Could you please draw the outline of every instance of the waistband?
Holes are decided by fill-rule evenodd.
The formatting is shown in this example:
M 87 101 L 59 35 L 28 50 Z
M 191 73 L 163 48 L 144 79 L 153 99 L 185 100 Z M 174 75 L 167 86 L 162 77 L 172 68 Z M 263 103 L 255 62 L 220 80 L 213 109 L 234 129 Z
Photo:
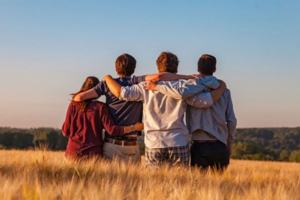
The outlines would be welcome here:
M 117 145 L 126 146 L 135 146 L 137 145 L 137 141 L 124 141 L 118 140 L 107 138 L 105 138 L 105 142 L 110 143 Z

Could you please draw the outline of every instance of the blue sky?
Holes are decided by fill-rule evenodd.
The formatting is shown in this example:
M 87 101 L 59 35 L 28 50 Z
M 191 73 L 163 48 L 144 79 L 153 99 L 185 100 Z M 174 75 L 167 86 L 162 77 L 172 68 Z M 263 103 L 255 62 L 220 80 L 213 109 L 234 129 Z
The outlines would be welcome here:
M 239 127 L 263 127 L 300 126 L 300 94 L 299 90 L 300 60 L 300 5 L 299 1 L 45 1 L 5 1 L 0 1 L 0 89 L 2 93 L 0 103 L 0 126 L 25 127 L 37 127 L 44 126 L 61 128 L 70 98 L 68 94 L 78 91 L 86 76 L 93 75 L 101 78 L 107 74 L 115 76 L 114 63 L 117 56 L 125 52 L 134 56 L 137 61 L 136 75 L 148 74 L 158 72 L 154 61 L 162 51 L 170 51 L 176 54 L 180 59 L 179 74 L 192 74 L 197 72 L 197 61 L 202 54 L 208 53 L 216 56 L 218 61 L 216 77 L 224 80 L 231 91 Z

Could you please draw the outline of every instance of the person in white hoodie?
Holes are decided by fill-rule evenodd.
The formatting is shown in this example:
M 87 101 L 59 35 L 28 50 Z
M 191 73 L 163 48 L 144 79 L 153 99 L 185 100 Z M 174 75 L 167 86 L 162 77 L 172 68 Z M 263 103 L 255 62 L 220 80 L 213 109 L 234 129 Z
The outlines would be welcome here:
M 197 166 L 204 170 L 211 168 L 222 171 L 229 165 L 229 161 L 236 130 L 237 121 L 233 110 L 233 106 L 229 89 L 226 89 L 219 100 L 210 107 L 197 108 L 192 106 L 188 106 L 186 113 L 186 121 L 189 132 L 192 133 L 191 160 L 191 166 Z M 216 77 L 212 76 L 216 69 L 216 59 L 213 55 L 203 54 L 198 61 L 198 68 L 200 84 L 205 85 L 205 91 L 208 92 L 219 87 L 220 84 Z M 155 90 L 168 96 L 175 98 L 181 98 L 180 93 L 182 88 L 175 85 L 158 85 L 150 81 L 145 87 L 150 90 Z M 190 102 L 196 102 L 197 95 L 188 98 L 189 105 L 194 105 Z

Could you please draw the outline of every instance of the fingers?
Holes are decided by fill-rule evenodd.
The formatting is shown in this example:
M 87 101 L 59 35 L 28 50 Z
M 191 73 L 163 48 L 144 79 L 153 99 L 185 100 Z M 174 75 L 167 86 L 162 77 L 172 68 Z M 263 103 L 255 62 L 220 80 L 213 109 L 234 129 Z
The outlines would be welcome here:
M 199 74 L 191 74 L 193 75 L 189 75 L 194 78 L 198 78 L 199 76 Z
M 150 90 L 155 91 L 156 89 L 156 85 L 158 85 L 154 82 L 150 81 L 146 83 L 145 88 L 146 90 Z

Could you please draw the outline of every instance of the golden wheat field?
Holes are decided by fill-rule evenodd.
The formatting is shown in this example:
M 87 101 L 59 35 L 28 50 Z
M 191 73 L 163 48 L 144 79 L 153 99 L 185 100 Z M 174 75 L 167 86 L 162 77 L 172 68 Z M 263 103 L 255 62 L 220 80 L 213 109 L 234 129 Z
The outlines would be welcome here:
M 143 163 L 139 165 L 128 164 L 124 163 L 99 161 L 92 160 L 85 162 L 77 163 L 64 160 L 64 153 L 39 150 L 26 151 L 8 150 L 2 150 L 0 153 L 0 199 L 34 199 L 49 200 L 53 199 L 58 200 L 81 199 L 85 200 L 102 199 L 110 200 L 129 199 L 181 199 L 289 199 L 300 199 L 300 164 L 294 163 L 266 162 L 232 160 L 230 165 L 226 171 L 222 174 L 218 174 L 211 172 L 204 174 L 195 169 L 174 168 L 170 169 L 166 167 L 158 170 L 150 170 L 144 167 Z

